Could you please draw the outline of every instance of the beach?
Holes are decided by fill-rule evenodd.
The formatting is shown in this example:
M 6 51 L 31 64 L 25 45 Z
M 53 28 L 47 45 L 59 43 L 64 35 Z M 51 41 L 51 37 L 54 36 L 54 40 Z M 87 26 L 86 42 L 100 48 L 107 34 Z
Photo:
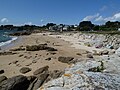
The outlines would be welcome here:
M 29 85 L 28 90 L 43 90 L 50 89 L 55 90 L 58 88 L 61 90 L 68 88 L 71 89 L 71 88 L 75 88 L 79 86 L 85 89 L 88 85 L 89 87 L 87 88 L 95 88 L 94 86 L 101 85 L 99 84 L 103 82 L 103 86 L 108 86 L 109 88 L 109 84 L 112 88 L 119 88 L 120 72 L 120 64 L 119 59 L 120 61 L 119 52 L 119 47 L 117 50 L 108 48 L 106 44 L 104 42 L 108 36 L 103 35 L 89 34 L 83 34 L 79 32 L 76 33 L 72 32 L 59 33 L 57 32 L 44 32 L 42 33 L 33 33 L 30 35 L 25 35 L 18 37 L 18 39 L 11 43 L 11 45 L 1 52 L 0 53 L 0 76 L 2 81 L 3 79 L 4 84 L 6 80 L 4 80 L 6 76 L 10 81 L 8 83 L 8 84 L 12 82 L 13 81 L 21 81 L 22 79 L 23 78 L 29 82 L 30 82 Z M 117 43 L 119 39 L 117 35 L 116 36 L 112 36 L 107 39 L 107 44 L 111 42 L 111 38 L 116 38 Z M 94 84 L 92 87 L 91 84 L 90 85 L 91 79 Z M 114 83 L 111 84 L 111 80 L 115 80 Z M 116 47 L 116 44 L 113 44 L 114 47 Z M 115 83 L 119 85 L 118 86 L 114 85 Z M 74 85 L 76 87 L 71 87 Z M 81 86 L 84 85 L 84 87 Z
M 47 43 L 48 45 L 57 49 L 59 51 L 56 51 L 54 55 L 50 52 L 44 50 L 40 51 L 13 51 L 17 53 L 18 54 L 12 55 L 10 55 L 0 56 L 0 68 L 3 69 L 4 69 L 5 73 L 1 75 L 4 75 L 8 77 L 12 77 L 18 75 L 23 75 L 28 76 L 33 75 L 33 72 L 39 68 L 47 65 L 49 66 L 49 70 L 51 71 L 56 70 L 63 70 L 67 67 L 69 67 L 69 65 L 65 63 L 60 62 L 58 61 L 58 57 L 62 56 L 67 57 L 74 57 L 75 59 L 80 58 L 86 57 L 84 56 L 78 55 L 75 53 L 81 53 L 85 51 L 84 49 L 76 49 L 73 47 L 71 47 L 70 43 L 61 39 L 51 36 L 50 36 L 48 32 L 45 36 L 44 33 L 40 33 L 38 34 L 34 34 L 27 36 L 23 36 L 22 35 L 21 40 L 13 42 L 12 43 L 16 44 L 10 47 L 6 49 L 9 49 L 5 51 L 9 51 L 11 49 L 17 48 L 21 46 L 31 45 L 35 45 Z M 28 67 L 32 69 L 31 71 L 25 74 L 20 73 L 20 69 L 23 67 Z M 44 60 L 48 58 L 51 58 L 51 60 Z M 37 61 L 34 63 L 32 62 Z

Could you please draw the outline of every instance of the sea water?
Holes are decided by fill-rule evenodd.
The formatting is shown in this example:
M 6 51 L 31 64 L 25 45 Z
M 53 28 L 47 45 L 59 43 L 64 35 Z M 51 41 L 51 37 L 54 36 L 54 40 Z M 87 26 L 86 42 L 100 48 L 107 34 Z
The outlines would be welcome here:
M 8 35 L 11 33 L 17 32 L 14 30 L 0 30 L 0 47 L 3 46 L 10 44 L 11 42 L 16 40 L 17 38 L 18 37 L 10 36 Z

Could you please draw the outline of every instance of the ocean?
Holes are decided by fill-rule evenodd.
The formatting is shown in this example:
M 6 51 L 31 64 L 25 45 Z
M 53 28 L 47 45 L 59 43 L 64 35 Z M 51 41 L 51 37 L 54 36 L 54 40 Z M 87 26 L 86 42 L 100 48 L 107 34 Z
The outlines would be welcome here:
M 17 37 L 11 36 L 8 35 L 11 33 L 16 32 L 16 30 L 0 30 L 0 47 L 10 44 L 11 42 L 17 39 Z

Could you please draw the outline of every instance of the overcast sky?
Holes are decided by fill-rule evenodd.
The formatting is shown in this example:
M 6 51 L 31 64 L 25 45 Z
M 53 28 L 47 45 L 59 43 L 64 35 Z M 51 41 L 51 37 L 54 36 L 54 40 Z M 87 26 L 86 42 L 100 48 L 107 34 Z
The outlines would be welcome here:
M 89 20 L 96 24 L 102 24 L 107 21 L 120 21 L 120 0 L 0 0 L 0 24 L 15 24 L 13 25 L 32 24 L 41 25 L 51 22 L 59 24 L 61 23 L 66 24 L 77 24 L 82 21 L 89 21 Z

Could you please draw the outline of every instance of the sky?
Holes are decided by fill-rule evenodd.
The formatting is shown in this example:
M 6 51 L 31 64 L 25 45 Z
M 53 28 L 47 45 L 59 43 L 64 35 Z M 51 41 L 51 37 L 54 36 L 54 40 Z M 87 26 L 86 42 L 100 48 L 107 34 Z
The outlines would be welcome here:
M 58 24 L 79 24 L 79 22 L 84 21 L 92 21 L 92 23 L 97 24 L 103 24 L 107 21 L 120 21 L 120 0 L 0 0 L 0 25 L 10 24 L 17 25 L 22 25 L 26 24 L 30 25 L 34 24 L 35 25 L 43 25 L 50 22 Z

